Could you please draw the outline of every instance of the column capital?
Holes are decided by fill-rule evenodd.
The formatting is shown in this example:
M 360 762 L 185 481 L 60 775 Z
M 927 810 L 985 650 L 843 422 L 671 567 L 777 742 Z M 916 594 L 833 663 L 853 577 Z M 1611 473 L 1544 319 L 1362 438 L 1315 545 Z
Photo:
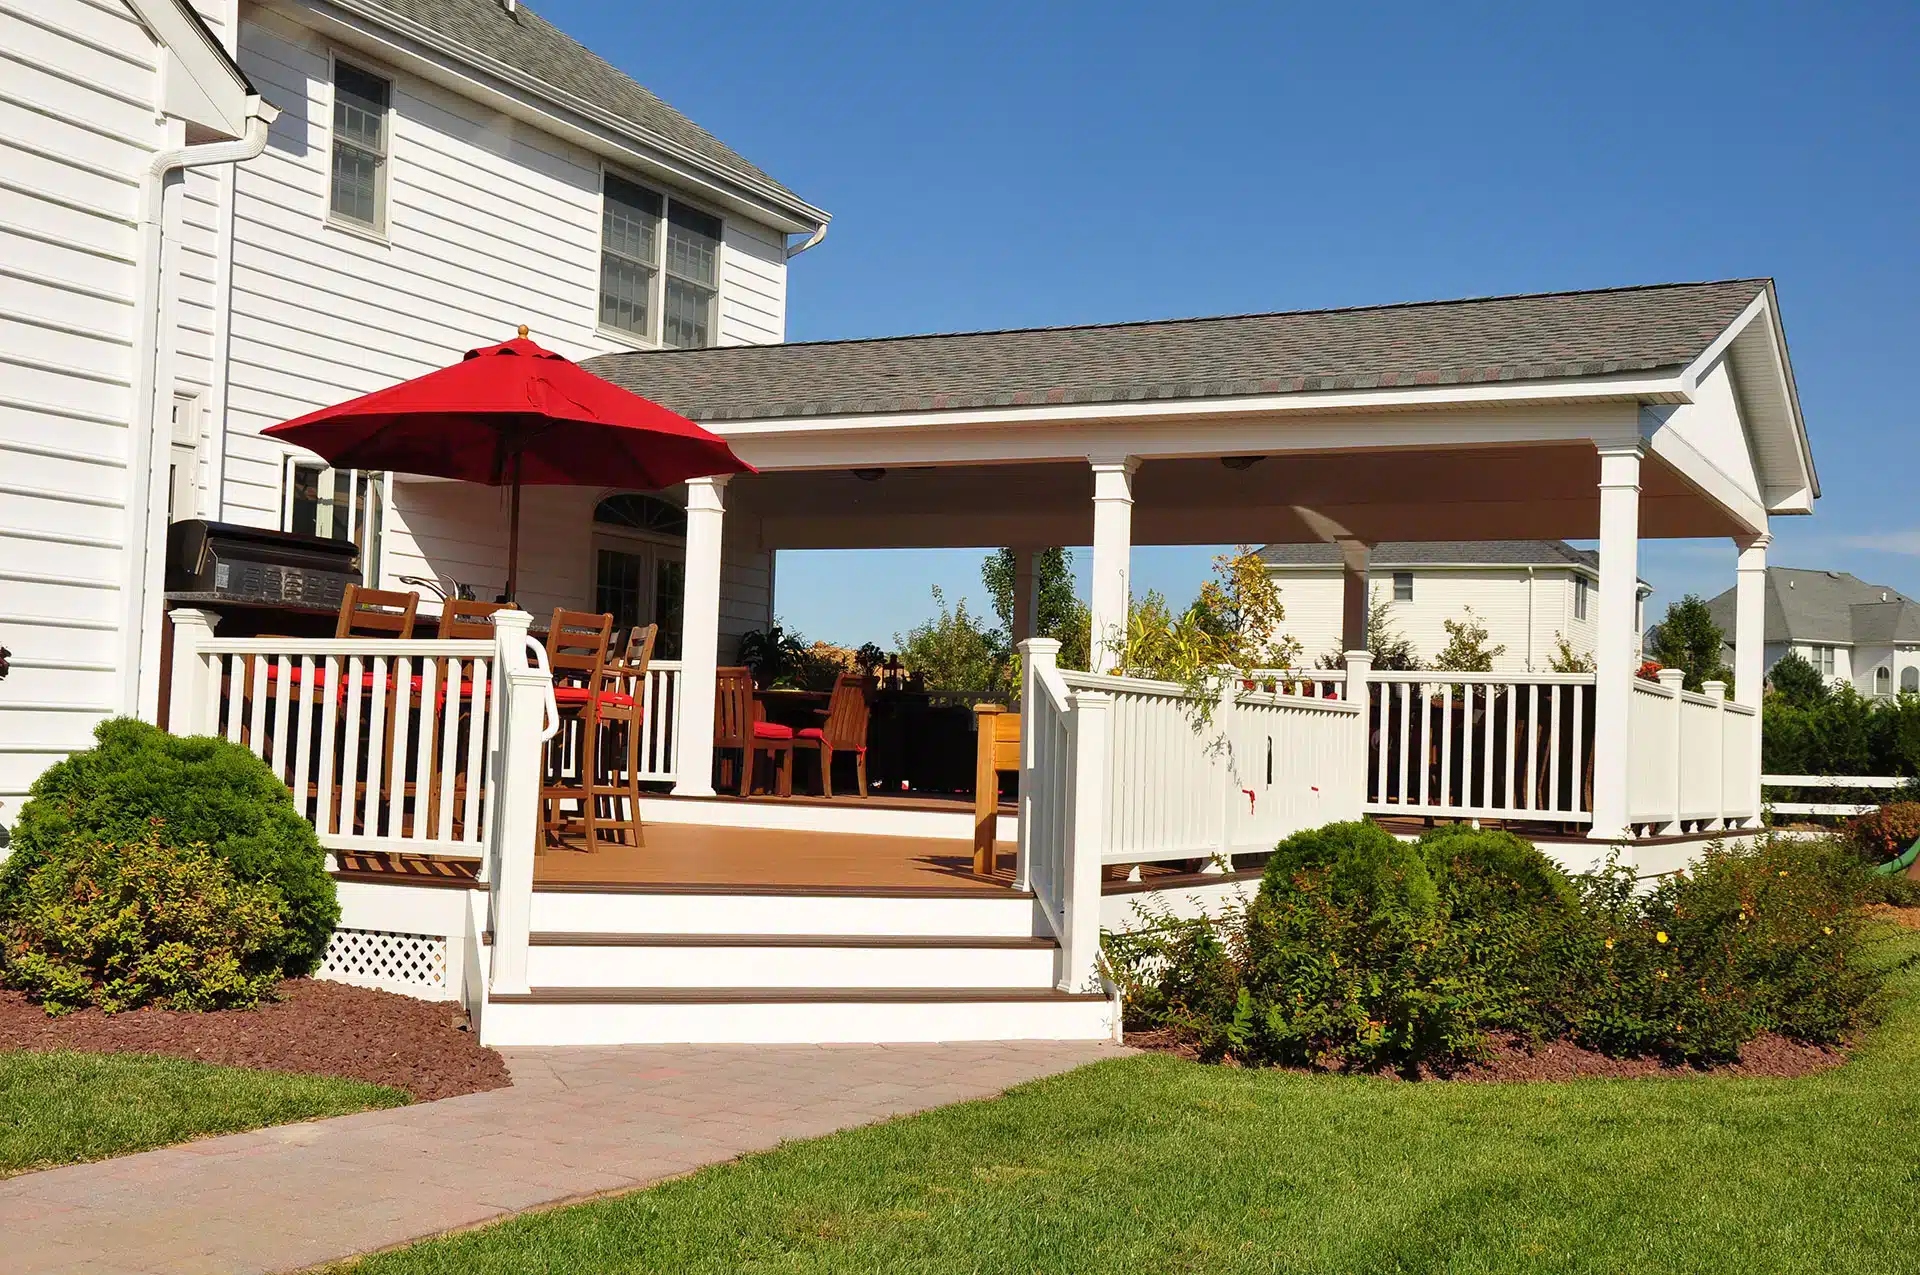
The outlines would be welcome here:
M 1620 440 L 1594 440 L 1597 452 L 1603 457 L 1619 457 L 1630 456 L 1636 460 L 1643 459 L 1646 452 L 1644 440 L 1636 438 L 1630 441 Z
M 1089 455 L 1088 460 L 1091 468 L 1095 474 L 1110 473 L 1123 473 L 1130 478 L 1137 470 L 1142 462 L 1140 457 L 1128 455 Z
M 1773 539 L 1770 533 L 1763 531 L 1746 535 L 1733 537 L 1736 547 L 1744 553 L 1751 550 L 1766 550 L 1771 544 Z
M 688 502 L 687 507 L 689 512 L 724 512 L 726 487 L 732 475 L 723 474 L 687 479 Z

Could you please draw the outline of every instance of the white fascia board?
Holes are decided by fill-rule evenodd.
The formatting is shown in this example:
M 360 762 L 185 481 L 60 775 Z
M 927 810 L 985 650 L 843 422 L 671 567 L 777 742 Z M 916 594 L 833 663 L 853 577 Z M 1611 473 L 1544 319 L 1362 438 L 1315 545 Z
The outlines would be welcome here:
M 1792 514 L 1812 512 L 1812 500 L 1820 495 L 1819 483 L 1772 286 L 1766 286 L 1681 375 L 1690 393 L 1727 350 L 1755 323 L 1765 323 L 1768 366 L 1765 370 L 1769 387 L 1793 422 L 1795 449 L 1800 459 L 1800 472 L 1784 481 L 1773 475 L 1761 474 L 1762 488 L 1785 488 L 1792 494 L 1784 499 L 1770 499 L 1768 512 Z
M 165 51 L 164 110 L 169 115 L 227 138 L 239 138 L 246 133 L 252 90 L 239 68 L 188 6 L 187 0 L 126 0 L 130 8 Z
M 296 22 L 369 51 L 385 61 L 627 167 L 655 177 L 781 232 L 816 232 L 831 220 L 830 214 L 745 173 L 730 169 L 545 81 L 449 39 L 430 28 L 357 0 L 315 0 L 309 5 L 286 0 L 263 0 L 266 6 Z

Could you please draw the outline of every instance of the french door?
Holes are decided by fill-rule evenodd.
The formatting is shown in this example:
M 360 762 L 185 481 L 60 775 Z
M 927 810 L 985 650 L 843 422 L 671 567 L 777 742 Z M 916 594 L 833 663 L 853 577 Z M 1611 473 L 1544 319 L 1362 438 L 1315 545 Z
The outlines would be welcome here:
M 613 615 L 616 630 L 649 623 L 659 625 L 654 656 L 663 659 L 678 659 L 685 577 L 684 542 L 671 542 L 600 532 L 595 534 L 595 608 Z

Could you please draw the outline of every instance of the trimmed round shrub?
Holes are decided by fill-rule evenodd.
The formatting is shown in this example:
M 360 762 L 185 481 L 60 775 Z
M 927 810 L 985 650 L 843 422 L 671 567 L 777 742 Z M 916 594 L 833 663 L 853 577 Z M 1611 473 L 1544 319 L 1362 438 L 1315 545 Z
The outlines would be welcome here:
M 1486 916 L 1513 911 L 1546 910 L 1564 915 L 1578 906 L 1577 890 L 1566 872 L 1528 841 L 1505 830 L 1476 829 L 1466 823 L 1433 827 L 1417 843 L 1439 895 L 1457 919 L 1466 916 Z
M 238 744 L 210 737 L 176 737 L 133 719 L 114 719 L 96 728 L 97 747 L 65 758 L 40 777 L 19 813 L 10 857 L 0 865 L 0 926 L 18 914 L 33 872 L 70 843 L 127 845 L 152 835 L 173 848 L 202 844 L 243 884 L 273 887 L 282 907 L 282 930 L 260 955 L 291 977 L 309 973 L 323 954 L 340 910 L 314 829 L 295 809 L 290 791 L 266 764 Z
M 1356 904 L 1369 909 L 1397 908 L 1421 915 L 1433 913 L 1439 897 L 1423 856 L 1416 846 L 1403 842 L 1369 820 L 1329 824 L 1294 834 L 1279 843 L 1265 866 L 1260 893 L 1263 900 L 1292 892 L 1304 873 L 1324 872 L 1325 890 L 1336 903 Z
M 206 1010 L 254 1006 L 280 975 L 273 952 L 285 942 L 282 901 L 273 886 L 243 882 L 204 845 L 170 845 L 159 839 L 157 826 L 143 839 L 122 844 L 71 840 L 58 847 L 27 874 L 0 934 L 0 968 L 9 983 L 55 1012 L 91 1006 L 112 1012 L 153 1004 L 176 1010 Z

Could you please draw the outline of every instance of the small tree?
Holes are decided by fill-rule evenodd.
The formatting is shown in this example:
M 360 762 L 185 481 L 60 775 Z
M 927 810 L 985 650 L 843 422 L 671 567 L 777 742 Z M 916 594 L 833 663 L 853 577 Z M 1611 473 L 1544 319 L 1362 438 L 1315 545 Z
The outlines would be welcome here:
M 1806 659 L 1797 652 L 1789 652 L 1773 665 L 1767 676 L 1767 681 L 1775 695 L 1788 704 L 1798 708 L 1813 708 L 1823 703 L 1830 697 L 1831 689 L 1826 678 Z
M 1050 548 L 1038 553 L 1035 565 L 1037 602 L 1034 635 L 1062 642 L 1056 662 L 1063 668 L 1086 670 L 1089 661 L 1090 621 L 1088 607 L 1075 594 L 1072 571 L 1073 553 L 1062 548 Z M 1014 621 L 1017 560 L 1015 550 L 1003 548 L 988 556 L 982 564 L 982 578 L 1001 626 L 995 636 L 1002 646 L 1010 648 Z
M 1004 647 L 997 634 L 969 612 L 964 598 L 950 609 L 937 585 L 931 590 L 937 614 L 895 640 L 902 661 L 910 671 L 920 673 L 929 689 L 988 693 L 1005 697 L 1011 690 Z
M 1382 592 L 1375 592 L 1369 599 L 1366 634 L 1366 647 L 1373 657 L 1372 668 L 1381 671 L 1406 671 L 1418 668 L 1418 659 L 1411 642 L 1393 625 L 1391 599 Z M 1337 648 L 1317 658 L 1317 665 L 1325 670 L 1345 668 L 1344 650 Z
M 1712 618 L 1706 603 L 1696 594 L 1689 593 L 1669 606 L 1665 616 L 1652 632 L 1647 654 L 1663 667 L 1683 670 L 1685 689 L 1700 692 L 1707 681 L 1731 682 L 1733 676 L 1724 661 L 1725 636 Z
M 1555 650 L 1549 661 L 1550 671 L 1557 673 L 1593 673 L 1597 667 L 1593 655 L 1576 652 L 1564 633 L 1555 632 Z
M 1448 636 L 1448 641 L 1431 665 L 1437 670 L 1468 673 L 1492 672 L 1493 660 L 1506 652 L 1505 644 L 1488 646 L 1489 632 L 1468 607 L 1463 619 L 1442 621 Z

